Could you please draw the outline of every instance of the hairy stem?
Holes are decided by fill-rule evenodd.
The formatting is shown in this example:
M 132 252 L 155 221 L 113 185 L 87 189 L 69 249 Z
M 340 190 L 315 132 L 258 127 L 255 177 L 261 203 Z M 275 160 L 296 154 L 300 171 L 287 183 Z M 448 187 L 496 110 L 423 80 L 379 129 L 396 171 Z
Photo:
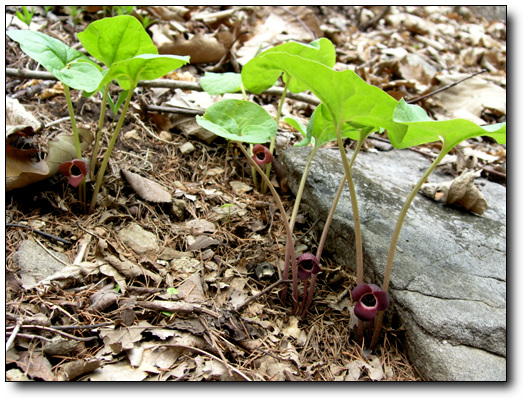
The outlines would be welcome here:
M 382 288 L 383 291 L 388 292 L 390 278 L 394 257 L 402 226 L 408 210 L 413 200 L 416 196 L 422 185 L 448 152 L 450 148 L 446 149 L 445 144 L 440 153 L 430 166 L 421 177 L 408 196 L 398 217 L 392 238 L 389 250 L 385 272 Z M 383 314 L 384 311 L 379 311 L 376 319 L 374 332 L 370 347 L 373 348 L 377 342 L 382 324 Z
M 68 85 L 64 84 L 64 91 L 66 99 L 69 114 L 72 127 L 73 136 L 75 147 L 76 158 L 80 160 L 82 157 L 80 138 L 77 125 L 72 102 L 69 87 Z M 79 197 L 83 207 L 86 203 L 86 189 L 85 176 L 79 186 Z M 85 212 L 85 207 L 83 209 Z
M 126 116 L 127 112 L 134 90 L 132 86 L 129 90 L 125 101 L 123 110 L 117 125 L 114 131 L 110 141 L 108 147 L 97 175 L 95 186 L 89 210 L 89 213 L 92 213 L 96 204 L 98 194 L 101 187 L 106 169 L 114 146 Z
M 262 170 L 249 155 L 245 147 L 241 142 L 237 142 L 241 150 L 258 172 L 269 188 L 281 213 L 284 224 L 286 230 L 287 248 L 292 265 L 293 277 L 293 304 L 294 312 L 297 311 L 298 300 L 297 293 L 298 295 L 297 282 L 297 266 L 292 234 L 283 204 L 276 190 Z
M 362 246 L 361 229 L 356 194 L 350 166 L 347 158 L 341 137 L 341 128 L 342 124 L 339 122 L 336 128 L 337 141 L 344 168 L 350 195 L 353 214 L 355 239 L 356 254 L 356 258 L 357 280 L 358 284 L 363 282 L 363 253 Z
M 314 146 L 309 156 L 303 173 L 300 182 L 290 221 L 290 230 L 293 231 L 294 229 L 295 222 L 300 205 L 307 177 L 313 157 L 317 151 L 318 147 Z M 288 278 L 289 268 L 289 248 L 287 248 L 286 252 L 283 278 L 286 279 Z M 282 291 L 282 301 L 284 302 L 286 298 L 287 290 L 287 284 Z
M 98 123 L 94 145 L 91 156 L 90 168 L 89 171 L 91 179 L 94 179 L 96 162 L 99 152 L 101 135 L 105 117 L 106 108 L 107 100 L 109 89 L 109 83 L 105 86 L 104 93 L 102 99 L 101 109 Z
M 276 122 L 278 128 L 281 116 L 283 105 L 287 94 L 289 82 L 291 81 L 291 77 L 287 75 L 287 80 L 284 87 L 280 100 L 277 111 Z M 274 154 L 276 135 L 271 140 L 269 149 L 271 154 Z M 266 166 L 265 174 L 270 181 L 271 162 Z M 261 193 L 265 193 L 267 189 L 267 186 L 264 180 L 262 183 Z

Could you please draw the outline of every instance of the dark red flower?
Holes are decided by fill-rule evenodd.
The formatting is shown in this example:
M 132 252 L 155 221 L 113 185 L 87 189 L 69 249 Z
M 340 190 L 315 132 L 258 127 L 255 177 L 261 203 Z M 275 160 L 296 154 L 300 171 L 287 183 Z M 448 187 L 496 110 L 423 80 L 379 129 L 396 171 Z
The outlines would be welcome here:
M 354 308 L 354 313 L 360 320 L 367 321 L 373 320 L 378 312 L 386 309 L 389 305 L 389 301 L 388 294 L 385 292 L 378 286 L 374 284 L 368 284 L 362 283 L 355 287 L 352 293 L 352 297 L 353 301 L 357 302 Z
M 310 253 L 304 253 L 299 257 L 297 261 L 298 269 L 298 275 L 299 279 L 304 280 L 308 279 L 312 274 L 317 274 L 321 269 L 318 262 L 316 256 Z
M 77 187 L 81 182 L 88 171 L 88 169 L 85 160 L 74 159 L 71 161 L 65 162 L 60 165 L 59 170 L 62 174 L 68 177 L 68 181 L 73 187 Z
M 264 164 L 267 164 L 272 162 L 274 158 L 269 149 L 263 145 L 259 144 L 256 144 L 253 148 L 253 160 L 260 166 Z

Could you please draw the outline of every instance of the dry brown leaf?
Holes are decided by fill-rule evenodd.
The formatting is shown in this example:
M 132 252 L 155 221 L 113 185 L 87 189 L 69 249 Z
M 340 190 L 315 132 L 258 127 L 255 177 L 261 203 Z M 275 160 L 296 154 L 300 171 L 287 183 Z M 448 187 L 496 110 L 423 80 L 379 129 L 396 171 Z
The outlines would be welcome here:
M 420 191 L 425 195 L 436 200 L 449 205 L 457 205 L 480 215 L 487 211 L 488 205 L 485 198 L 479 189 L 474 184 L 474 180 L 476 176 L 476 172 L 470 171 L 463 174 L 452 181 L 440 183 L 429 183 L 423 184 Z
M 73 135 L 62 134 L 58 136 L 56 140 L 47 143 L 47 158 L 38 162 L 34 162 L 31 158 L 19 159 L 16 154 L 6 150 L 6 190 L 8 191 L 16 188 L 20 188 L 51 177 L 57 173 L 59 165 L 75 158 L 76 154 Z M 89 130 L 80 128 L 79 130 L 81 150 L 85 150 L 92 141 L 94 137 Z M 19 163 L 21 159 L 24 166 Z
M 464 118 L 479 124 L 487 124 L 481 117 L 483 110 L 489 110 L 494 111 L 502 115 L 506 115 L 506 91 L 501 87 L 493 83 L 478 77 L 473 77 L 434 96 L 438 101 L 444 110 L 444 116 L 451 118 Z M 436 75 L 435 79 L 439 80 L 441 87 L 450 84 L 469 76 L 466 74 L 454 74 L 450 75 Z
M 171 202 L 172 196 L 159 184 L 153 181 L 143 177 L 135 173 L 121 169 L 122 174 L 133 189 L 140 197 L 148 201 L 156 203 L 166 203 Z
M 54 375 L 52 371 L 52 366 L 48 360 L 42 355 L 34 352 L 25 351 L 20 353 L 20 356 L 16 364 L 33 379 L 36 378 L 41 379 L 45 381 L 54 381 Z
M 42 125 L 31 112 L 27 111 L 23 105 L 19 103 L 19 101 L 6 96 L 6 117 L 5 122 L 6 126 L 14 126 L 18 125 L 31 126 L 37 132 L 42 126 Z
M 226 53 L 224 45 L 218 41 L 215 37 L 209 34 L 201 33 L 197 33 L 188 39 L 179 34 L 175 39 L 167 40 L 163 37 L 159 35 L 161 41 L 155 43 L 157 46 L 160 54 L 167 54 L 191 57 L 191 64 L 208 63 L 218 63 Z M 170 38 L 163 33 L 163 36 Z
M 179 297 L 187 303 L 201 303 L 205 300 L 205 296 L 203 290 L 200 274 L 196 272 L 179 286 L 177 288 Z

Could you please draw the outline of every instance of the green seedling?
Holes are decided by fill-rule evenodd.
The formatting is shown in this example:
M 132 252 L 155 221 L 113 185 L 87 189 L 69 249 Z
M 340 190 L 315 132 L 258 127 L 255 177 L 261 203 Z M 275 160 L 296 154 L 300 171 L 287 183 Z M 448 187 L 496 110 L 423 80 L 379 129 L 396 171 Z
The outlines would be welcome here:
M 263 171 L 243 144 L 261 144 L 270 141 L 277 134 L 277 125 L 273 118 L 259 105 L 243 100 L 225 99 L 210 106 L 203 116 L 197 116 L 196 121 L 202 127 L 220 136 L 236 143 L 254 168 L 261 176 L 269 188 L 275 200 L 282 217 L 286 231 L 287 247 L 289 251 L 293 269 L 293 275 L 297 275 L 297 266 L 291 230 L 282 201 L 274 187 Z M 296 313 L 298 304 L 297 295 L 297 278 L 293 280 L 294 304 L 294 310 Z
M 26 30 L 15 30 L 6 33 L 10 38 L 19 43 L 21 48 L 25 53 L 38 62 L 58 79 L 63 83 L 74 138 L 76 154 L 76 159 L 82 159 L 80 139 L 69 88 L 90 92 L 96 90 L 102 78 L 101 68 L 87 57 L 87 56 L 76 50 L 71 48 L 62 42 L 39 32 Z M 85 203 L 85 181 L 83 181 L 80 186 L 79 190 L 82 203 Z
M 29 27 L 35 12 L 34 11 L 34 7 L 31 7 L 30 11 L 29 8 L 25 6 L 21 6 L 21 11 L 16 11 L 15 15 L 16 15 L 19 20 L 26 24 L 29 29 Z
M 406 148 L 430 142 L 441 141 L 442 145 L 440 152 L 413 188 L 406 200 L 398 217 L 390 245 L 382 288 L 384 292 L 388 292 L 391 272 L 397 245 L 403 223 L 411 203 L 425 181 L 449 151 L 461 142 L 468 139 L 483 136 L 491 137 L 500 144 L 506 143 L 506 123 L 502 123 L 484 126 L 479 126 L 472 122 L 464 119 L 456 119 L 441 121 L 433 121 L 420 106 L 408 104 L 402 99 L 395 109 L 393 115 L 394 121 L 408 127 L 407 131 L 400 141 L 395 141 L 393 137 L 390 142 L 398 149 Z M 378 340 L 384 311 L 378 311 L 376 325 L 370 347 L 374 347 Z
M 403 100 L 398 102 L 383 91 L 366 83 L 351 70 L 339 72 L 324 64 L 301 56 L 282 51 L 272 50 L 258 55 L 252 65 L 247 64 L 242 72 L 242 85 L 251 92 L 260 92 L 270 87 L 282 73 L 286 88 L 298 90 L 308 89 L 320 99 L 321 103 L 314 112 L 307 128 L 291 118 L 285 120 L 303 134 L 305 138 L 297 145 L 314 145 L 299 188 L 290 222 L 284 220 L 287 233 L 286 261 L 288 256 L 293 262 L 293 301 L 295 313 L 297 304 L 297 271 L 291 237 L 295 217 L 311 159 L 319 146 L 333 140 L 337 142 L 344 169 L 344 176 L 334 200 L 319 243 L 316 258 L 319 262 L 327 233 L 344 185 L 348 184 L 354 221 L 356 257 L 357 286 L 355 293 L 360 319 L 358 334 L 361 340 L 363 330 L 362 321 L 370 321 L 369 333 L 371 333 L 375 315 L 377 317 L 371 348 L 375 343 L 380 331 L 383 311 L 389 304 L 387 292 L 395 248 L 406 212 L 421 185 L 443 157 L 456 145 L 463 140 L 478 136 L 489 136 L 501 143 L 505 142 L 506 130 L 505 124 L 481 127 L 465 120 L 434 121 L 419 107 L 406 104 Z M 356 194 L 351 172 L 351 168 L 364 140 L 373 132 L 386 130 L 393 146 L 399 149 L 439 140 L 443 143 L 442 151 L 409 195 L 400 214 L 392 239 L 383 286 L 363 283 L 363 259 L 361 233 Z M 304 293 L 301 310 L 302 317 L 306 315 L 312 296 L 318 267 L 308 256 L 306 265 L 300 265 L 301 279 L 306 283 L 310 280 L 308 292 Z M 357 141 L 356 148 L 349 162 L 346 156 L 342 141 L 346 136 Z M 229 121 L 215 119 L 214 126 L 235 125 Z M 287 281 L 288 269 L 282 278 Z M 249 157 L 246 150 L 241 145 L 242 151 Z M 212 107 L 220 108 L 219 103 Z
M 69 6 L 67 8 L 71 17 L 71 21 L 73 26 L 75 26 L 80 23 L 80 18 L 83 11 L 83 7 L 75 6 Z
M 273 54 L 283 53 L 291 55 L 298 55 L 303 58 L 313 60 L 329 67 L 335 66 L 336 58 L 335 48 L 332 43 L 328 39 L 322 38 L 308 44 L 304 44 L 296 42 L 288 42 L 261 52 L 244 66 L 241 73 L 243 85 L 247 90 L 258 94 L 274 85 L 281 76 L 285 85 L 277 110 L 276 121 L 279 125 L 283 105 L 286 97 L 287 91 L 298 93 L 307 90 L 307 85 L 300 81 L 292 78 L 281 66 L 277 57 L 263 58 L 265 56 Z M 270 144 L 269 149 L 272 155 L 274 153 L 275 139 L 274 137 Z M 268 164 L 265 172 L 267 177 L 269 177 L 272 164 Z M 260 192 L 265 193 L 266 187 L 264 183 Z
M 60 41 L 38 32 L 24 31 L 8 31 L 7 35 L 20 44 L 22 50 L 38 62 L 64 83 L 65 90 L 75 141 L 77 159 L 82 159 L 79 139 L 69 91 L 69 87 L 81 90 L 88 96 L 100 91 L 103 93 L 101 114 L 99 119 L 94 148 L 91 158 L 89 174 L 93 179 L 99 149 L 100 137 L 105 117 L 105 110 L 108 100 L 110 85 L 115 79 L 125 93 L 122 111 L 97 175 L 89 211 L 93 211 L 113 147 L 123 124 L 133 92 L 140 80 L 151 80 L 156 79 L 189 62 L 189 57 L 166 55 L 159 55 L 156 47 L 140 22 L 134 17 L 125 15 L 112 18 L 107 18 L 91 23 L 78 37 L 86 50 L 98 61 L 105 65 L 107 69 L 103 69 L 82 53 L 69 47 Z M 114 111 L 122 104 L 122 97 L 114 105 Z M 80 187 L 84 186 L 84 181 Z
M 93 195 L 89 209 L 92 213 L 96 204 L 97 195 L 101 187 L 110 156 L 126 116 L 130 101 L 135 88 L 140 80 L 154 80 L 180 67 L 189 62 L 189 57 L 184 57 L 169 55 L 159 55 L 156 47 L 140 22 L 134 17 L 124 15 L 92 22 L 78 37 L 83 46 L 93 57 L 107 66 L 102 79 L 96 91 L 103 89 L 104 96 L 102 102 L 103 110 L 105 106 L 110 84 L 114 79 L 127 93 L 120 118 L 111 138 L 105 155 L 97 175 Z M 93 156 L 97 156 L 102 122 L 99 121 Z M 96 163 L 93 158 L 91 163 Z

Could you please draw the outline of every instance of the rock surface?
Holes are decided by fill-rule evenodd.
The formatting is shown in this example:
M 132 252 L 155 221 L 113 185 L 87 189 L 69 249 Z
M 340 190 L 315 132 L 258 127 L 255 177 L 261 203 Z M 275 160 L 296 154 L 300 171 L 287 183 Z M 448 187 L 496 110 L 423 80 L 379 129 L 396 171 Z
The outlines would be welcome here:
M 482 216 L 441 205 L 421 195 L 416 196 L 408 212 L 401 232 L 391 277 L 390 288 L 392 307 L 385 316 L 397 315 L 406 332 L 407 347 L 410 360 L 425 377 L 432 380 L 506 380 L 506 190 L 503 186 L 481 179 L 481 189 L 490 207 Z M 409 192 L 429 165 L 429 161 L 411 150 L 359 154 L 353 168 L 353 176 L 356 186 L 363 238 L 366 282 L 382 283 L 388 250 L 396 219 Z M 312 164 L 302 201 L 302 208 L 314 220 L 319 219 L 320 232 L 344 171 L 337 149 L 319 149 Z M 326 248 L 332 253 L 338 263 L 355 270 L 352 212 L 347 188 L 341 200 L 329 232 Z M 310 148 L 293 148 L 282 153 L 280 159 L 286 168 L 289 186 L 296 193 Z M 430 178 L 431 183 L 451 179 L 436 172 Z

